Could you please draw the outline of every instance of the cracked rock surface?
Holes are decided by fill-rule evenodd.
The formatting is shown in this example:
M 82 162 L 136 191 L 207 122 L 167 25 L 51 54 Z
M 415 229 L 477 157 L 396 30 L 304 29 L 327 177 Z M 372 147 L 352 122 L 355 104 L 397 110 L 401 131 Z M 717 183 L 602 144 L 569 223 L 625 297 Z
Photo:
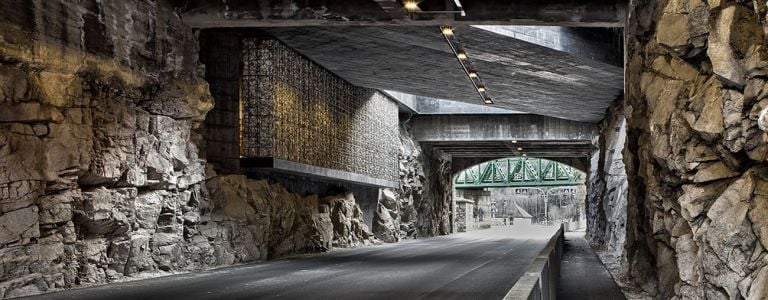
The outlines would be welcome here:
M 624 159 L 629 177 L 627 204 L 627 228 L 623 271 L 627 278 L 648 294 L 659 299 L 765 299 L 768 295 L 765 217 L 768 213 L 768 134 L 763 129 L 761 114 L 768 105 L 768 48 L 766 14 L 768 10 L 765 1 L 726 1 L 671 0 L 667 1 L 637 1 L 632 8 L 627 28 L 626 101 L 624 105 L 628 131 Z
M 274 184 L 237 177 L 206 175 L 206 164 L 198 149 L 200 124 L 214 104 L 197 59 L 198 42 L 194 32 L 183 23 L 167 1 L 103 1 L 36 0 L 0 2 L 0 185 L 0 298 L 15 297 L 60 289 L 170 272 L 194 270 L 340 247 L 352 247 L 376 242 L 362 221 L 361 211 L 350 194 L 324 198 L 297 196 Z

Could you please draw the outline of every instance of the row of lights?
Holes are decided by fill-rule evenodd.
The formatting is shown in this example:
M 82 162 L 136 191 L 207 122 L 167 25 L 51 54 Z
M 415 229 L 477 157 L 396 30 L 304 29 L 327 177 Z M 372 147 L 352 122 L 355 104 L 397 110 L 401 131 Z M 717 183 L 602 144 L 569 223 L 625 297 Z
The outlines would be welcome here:
M 492 104 L 494 103 L 488 94 L 487 90 L 476 70 L 472 68 L 465 50 L 463 50 L 455 34 L 453 27 L 449 26 L 441 26 L 441 33 L 449 45 L 453 53 L 454 53 L 463 69 L 485 104 Z
M 516 149 L 518 150 L 516 151 L 523 151 L 523 148 L 518 146 Z M 513 144 L 517 144 L 518 141 L 516 140 L 512 140 L 511 143 Z M 522 156 L 525 157 L 528 155 L 526 153 L 522 153 Z
M 449 10 L 439 11 L 422 11 L 418 5 L 420 0 L 402 0 L 405 10 L 412 14 L 416 13 L 425 14 L 458 14 L 463 17 L 466 16 L 466 12 L 464 10 L 460 0 L 453 0 L 456 10 L 447 11 Z

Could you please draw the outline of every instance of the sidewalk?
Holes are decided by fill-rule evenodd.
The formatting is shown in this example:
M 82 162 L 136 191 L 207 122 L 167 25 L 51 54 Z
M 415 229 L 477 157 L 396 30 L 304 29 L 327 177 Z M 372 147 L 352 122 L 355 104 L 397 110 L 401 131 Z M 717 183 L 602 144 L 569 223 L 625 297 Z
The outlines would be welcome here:
M 561 279 L 559 283 L 557 294 L 559 299 L 586 300 L 621 300 L 626 299 L 619 287 L 614 281 L 610 274 L 607 270 L 584 238 L 584 232 L 569 232 L 565 234 L 565 241 L 561 269 Z

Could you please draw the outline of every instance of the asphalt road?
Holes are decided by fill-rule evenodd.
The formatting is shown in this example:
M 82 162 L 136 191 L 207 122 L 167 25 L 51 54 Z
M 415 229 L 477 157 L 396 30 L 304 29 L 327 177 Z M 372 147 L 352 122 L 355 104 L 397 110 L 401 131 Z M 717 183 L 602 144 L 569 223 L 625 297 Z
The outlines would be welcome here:
M 112 284 L 92 288 L 76 289 L 33 297 L 33 299 L 135 299 L 142 300 L 159 299 L 163 300 L 178 299 L 501 299 L 514 284 L 555 231 L 556 227 L 534 227 L 524 228 L 514 227 L 495 227 L 491 229 L 434 238 L 409 241 L 393 244 L 329 252 L 324 254 L 291 258 L 262 263 L 223 268 L 209 271 Z

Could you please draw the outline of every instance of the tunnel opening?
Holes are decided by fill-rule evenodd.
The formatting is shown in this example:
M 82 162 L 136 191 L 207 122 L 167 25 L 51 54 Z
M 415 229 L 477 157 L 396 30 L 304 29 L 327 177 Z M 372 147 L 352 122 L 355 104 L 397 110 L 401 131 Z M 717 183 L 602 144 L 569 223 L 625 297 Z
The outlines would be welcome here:
M 487 161 L 459 171 L 454 177 L 454 195 L 456 203 L 456 227 L 458 232 L 487 228 L 491 226 L 542 225 L 565 224 L 565 229 L 570 231 L 583 230 L 586 225 L 585 203 L 586 197 L 586 173 L 567 165 L 546 159 L 519 156 Z

